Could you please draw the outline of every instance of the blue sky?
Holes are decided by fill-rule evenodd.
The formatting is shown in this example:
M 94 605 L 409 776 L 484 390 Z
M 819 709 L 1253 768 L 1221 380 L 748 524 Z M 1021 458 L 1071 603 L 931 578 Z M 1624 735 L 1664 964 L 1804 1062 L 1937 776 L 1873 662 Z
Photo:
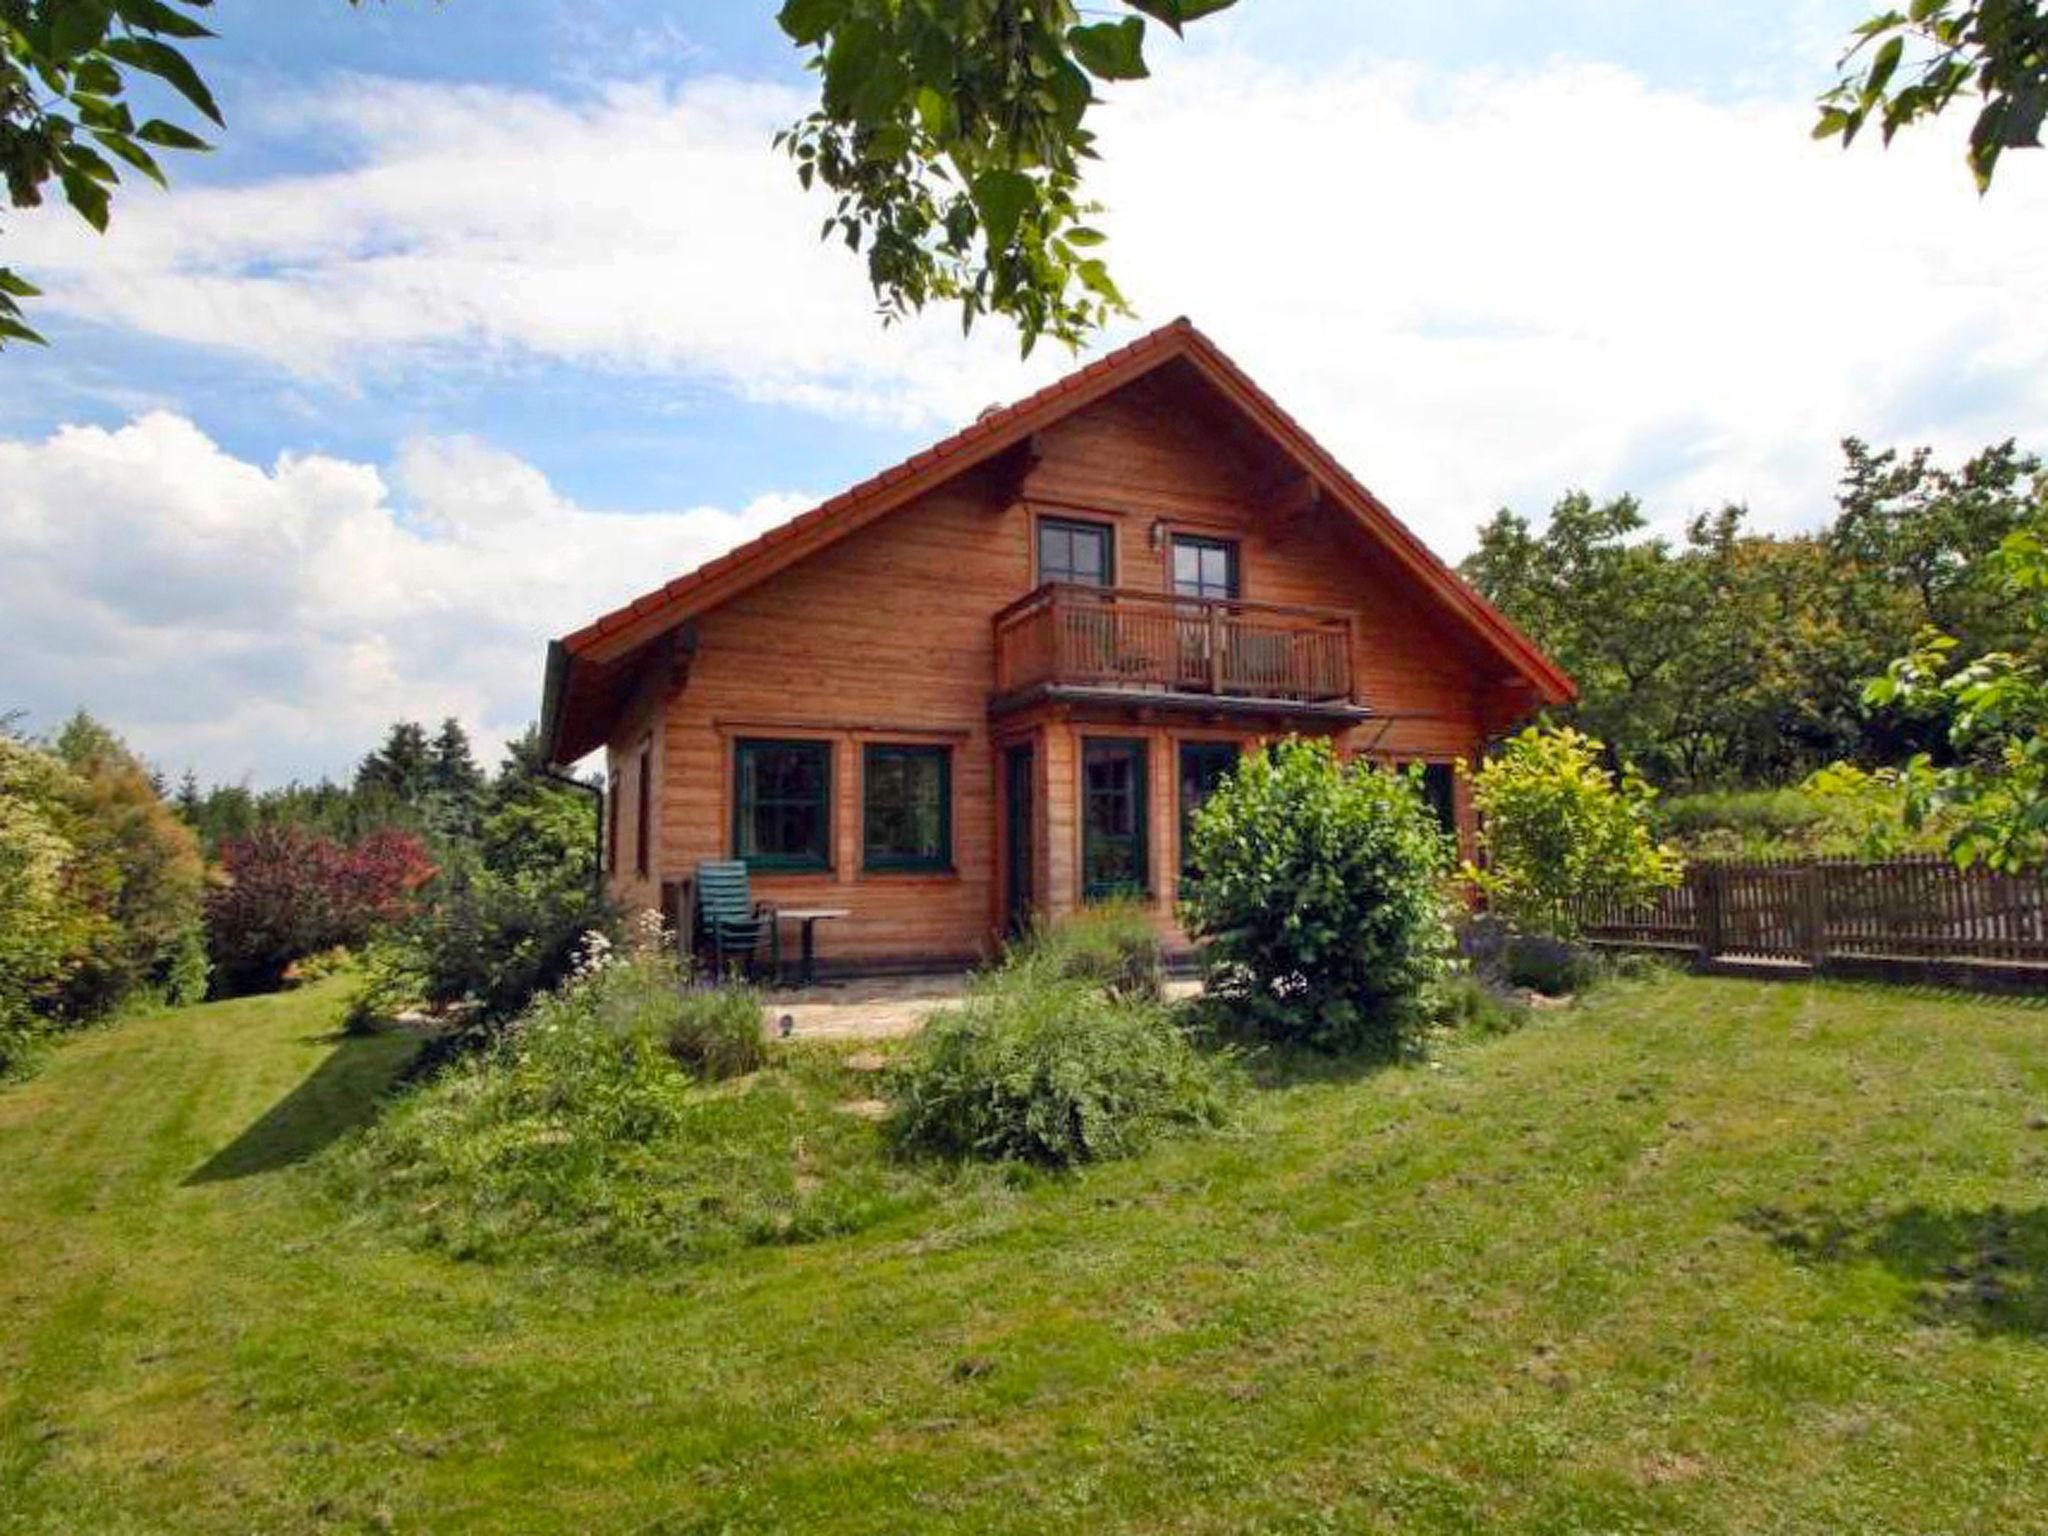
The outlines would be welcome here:
M 883 332 L 853 262 L 813 244 L 814 216 L 766 145 L 809 86 L 768 2 L 220 0 L 217 41 L 198 50 L 231 123 L 218 154 L 177 160 L 172 193 L 127 190 L 103 241 L 58 208 L 1 224 L 0 254 L 50 290 L 34 317 L 54 345 L 0 358 L 0 655 L 0 701 L 43 725 L 84 703 L 169 767 L 261 782 L 345 768 L 384 719 L 455 712 L 491 742 L 534 712 L 541 642 L 1073 364 L 1048 348 L 1026 365 L 998 329 L 962 342 L 949 316 Z M 1812 146 L 1805 129 L 1858 3 L 1244 0 L 1235 11 L 1154 46 L 1156 79 L 1116 92 L 1102 115 L 1112 263 L 1142 313 L 1110 338 L 1189 312 L 1449 557 L 1497 505 L 1539 511 L 1568 486 L 1640 492 L 1667 526 L 1722 500 L 1746 501 L 1760 526 L 1799 527 L 1825 514 L 1841 434 L 1963 448 L 2002 435 L 2048 442 L 2048 344 L 2035 340 L 2048 285 L 2048 172 L 2018 156 L 1989 201 L 1973 196 L 1947 126 L 1883 155 Z

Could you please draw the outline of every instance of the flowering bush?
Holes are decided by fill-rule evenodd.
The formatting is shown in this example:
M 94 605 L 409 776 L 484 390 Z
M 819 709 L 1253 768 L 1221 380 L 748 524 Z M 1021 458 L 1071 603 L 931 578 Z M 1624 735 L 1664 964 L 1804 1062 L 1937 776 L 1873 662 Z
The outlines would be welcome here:
M 292 962 L 337 946 L 356 946 L 409 916 L 435 867 L 424 843 L 414 834 L 389 828 L 369 833 L 351 846 L 292 825 L 264 828 L 224 845 L 221 854 L 221 881 L 209 897 L 207 911 L 210 946 L 223 990 L 239 992 L 275 988 Z

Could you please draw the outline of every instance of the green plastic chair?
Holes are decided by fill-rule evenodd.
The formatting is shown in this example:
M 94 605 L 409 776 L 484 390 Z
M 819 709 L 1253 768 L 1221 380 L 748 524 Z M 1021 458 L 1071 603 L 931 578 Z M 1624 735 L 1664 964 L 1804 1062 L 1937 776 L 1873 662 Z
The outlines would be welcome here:
M 749 873 L 744 861 L 700 861 L 696 876 L 699 949 L 710 950 L 714 977 L 727 976 L 729 962 L 752 968 L 765 937 L 770 951 L 771 978 L 779 978 L 781 969 L 779 930 L 773 905 L 752 900 Z

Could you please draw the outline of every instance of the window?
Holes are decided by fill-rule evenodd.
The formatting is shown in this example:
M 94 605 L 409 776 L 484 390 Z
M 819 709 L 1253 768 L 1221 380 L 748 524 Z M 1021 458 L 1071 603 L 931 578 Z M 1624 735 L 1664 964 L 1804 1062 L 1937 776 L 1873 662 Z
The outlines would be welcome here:
M 652 785 L 652 753 L 650 744 L 641 748 L 637 761 L 635 844 L 635 877 L 643 880 L 648 877 L 650 865 Z
M 951 868 L 951 750 L 936 746 L 868 745 L 863 754 L 864 867 L 885 870 L 943 870 Z
M 1235 542 L 1216 539 L 1177 535 L 1172 539 L 1173 587 L 1177 595 L 1207 599 L 1234 600 L 1239 597 L 1238 548 Z
M 823 741 L 742 739 L 736 743 L 734 810 L 734 854 L 756 869 L 822 869 L 830 867 L 831 745 Z
M 615 875 L 619 866 L 619 840 L 620 808 L 623 791 L 622 773 L 615 755 L 609 763 L 607 791 L 607 843 L 605 857 L 605 870 Z
M 1150 881 L 1146 796 L 1147 748 L 1142 741 L 1086 740 L 1083 752 L 1083 897 L 1091 901 L 1118 894 L 1147 893 Z
M 1434 813 L 1442 831 L 1455 837 L 1457 832 L 1454 791 L 1454 772 L 1452 764 L 1445 762 L 1431 762 L 1423 765 L 1422 788 L 1425 801 Z
M 1066 582 L 1100 586 L 1113 585 L 1113 533 L 1108 525 L 1059 519 L 1044 518 L 1038 524 L 1038 582 Z
M 1236 744 L 1228 742 L 1183 742 L 1179 750 L 1180 784 L 1180 864 L 1183 877 L 1196 873 L 1189 850 L 1189 835 L 1196 813 L 1221 781 L 1237 764 L 1240 753 Z

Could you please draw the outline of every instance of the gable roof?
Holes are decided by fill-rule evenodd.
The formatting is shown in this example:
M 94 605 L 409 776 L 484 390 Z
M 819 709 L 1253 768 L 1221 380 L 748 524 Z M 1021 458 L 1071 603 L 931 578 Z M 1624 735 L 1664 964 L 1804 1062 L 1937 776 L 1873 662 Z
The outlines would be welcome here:
M 603 711 L 589 694 L 614 694 L 593 671 L 610 669 L 645 644 L 1072 414 L 1178 358 L 1190 363 L 1308 475 L 1333 504 L 1347 512 L 1546 703 L 1564 703 L 1576 694 L 1570 678 L 1491 604 L 1478 594 L 1187 318 L 1182 316 L 1011 404 L 986 412 L 972 424 L 774 528 L 616 608 L 551 644 L 541 726 L 552 761 L 569 762 L 600 744 L 588 717 Z M 585 718 L 565 731 L 570 712 Z

